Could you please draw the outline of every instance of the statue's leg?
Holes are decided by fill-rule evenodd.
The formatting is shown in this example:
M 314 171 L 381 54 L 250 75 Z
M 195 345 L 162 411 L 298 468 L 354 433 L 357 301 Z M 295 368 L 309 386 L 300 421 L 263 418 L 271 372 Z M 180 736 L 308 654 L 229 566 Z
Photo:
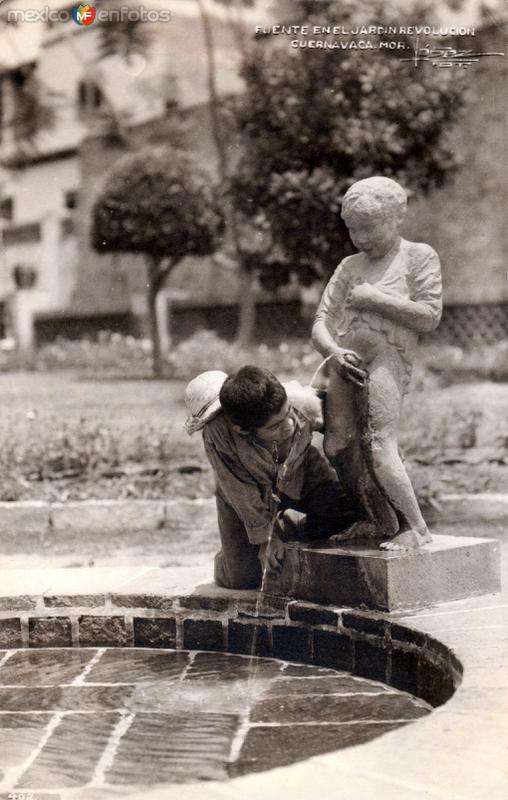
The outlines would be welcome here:
M 335 470 L 350 502 L 362 510 L 364 518 L 370 520 L 370 528 L 368 532 L 364 524 L 358 527 L 358 538 L 376 538 L 381 535 L 393 537 L 399 528 L 397 517 L 376 482 L 366 460 L 363 446 L 364 432 L 368 416 L 365 390 L 354 386 L 341 378 L 336 372 L 332 371 L 328 388 L 325 412 L 324 452 Z M 356 534 L 352 532 L 351 539 L 355 538 Z
M 420 510 L 413 488 L 399 454 L 397 439 L 397 433 L 407 368 L 397 351 L 388 348 L 373 360 L 369 367 L 369 378 L 367 392 L 368 425 L 364 441 L 364 449 L 368 449 L 371 459 L 371 466 L 377 482 L 402 522 L 400 533 L 382 545 L 383 549 L 412 549 L 432 540 Z

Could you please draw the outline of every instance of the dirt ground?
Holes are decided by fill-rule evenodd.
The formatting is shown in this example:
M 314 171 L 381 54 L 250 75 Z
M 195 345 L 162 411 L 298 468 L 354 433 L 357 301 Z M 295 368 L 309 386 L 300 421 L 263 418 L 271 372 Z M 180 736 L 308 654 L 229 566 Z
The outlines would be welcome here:
M 214 555 L 220 546 L 213 501 L 199 506 L 189 516 L 188 524 L 156 530 L 127 530 L 121 533 L 112 533 L 105 536 L 102 531 L 93 530 L 85 537 L 53 532 L 45 536 L 23 534 L 16 536 L 0 534 L 0 547 L 2 567 L 9 568 L 108 567 L 118 566 L 191 567 L 209 566 L 212 573 Z M 466 523 L 432 525 L 433 534 L 495 538 L 504 541 L 508 538 L 506 525 L 499 523 Z

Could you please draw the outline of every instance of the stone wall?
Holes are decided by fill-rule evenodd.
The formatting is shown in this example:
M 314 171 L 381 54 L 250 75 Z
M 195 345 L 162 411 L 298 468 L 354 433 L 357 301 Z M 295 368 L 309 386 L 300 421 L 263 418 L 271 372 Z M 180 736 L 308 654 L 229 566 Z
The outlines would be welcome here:
M 453 134 L 454 146 L 463 164 L 444 188 L 434 191 L 428 196 L 410 204 L 405 234 L 410 238 L 430 243 L 440 255 L 443 270 L 444 300 L 446 305 L 508 302 L 508 283 L 506 269 L 506 254 L 508 250 L 508 227 L 506 223 L 506 209 L 508 205 L 508 106 L 506 99 L 508 58 L 492 56 L 482 58 L 467 70 L 468 105 Z M 478 31 L 471 45 L 475 51 L 508 53 L 507 25 L 499 23 Z

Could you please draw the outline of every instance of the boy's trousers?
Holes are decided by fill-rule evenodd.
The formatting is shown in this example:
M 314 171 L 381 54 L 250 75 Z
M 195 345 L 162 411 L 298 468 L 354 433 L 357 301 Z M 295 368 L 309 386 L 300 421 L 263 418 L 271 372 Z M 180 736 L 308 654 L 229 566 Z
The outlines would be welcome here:
M 316 486 L 299 501 L 283 496 L 274 526 L 274 531 L 283 541 L 298 540 L 312 541 L 326 538 L 345 529 L 360 518 L 359 512 L 344 495 L 338 482 L 330 481 Z M 217 584 L 226 588 L 249 589 L 260 588 L 262 579 L 261 565 L 259 559 L 259 545 L 250 544 L 244 524 L 234 510 L 217 491 L 216 498 L 219 531 L 221 540 L 221 550 L 215 557 L 214 577 Z

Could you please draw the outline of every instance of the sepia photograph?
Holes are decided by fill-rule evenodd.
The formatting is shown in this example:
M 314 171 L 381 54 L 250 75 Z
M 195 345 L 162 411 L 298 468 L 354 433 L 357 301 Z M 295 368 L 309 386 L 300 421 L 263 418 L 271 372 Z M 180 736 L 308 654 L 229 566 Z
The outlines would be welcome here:
M 505 800 L 508 782 L 508 0 L 0 0 L 0 800 L 417 800 Z

